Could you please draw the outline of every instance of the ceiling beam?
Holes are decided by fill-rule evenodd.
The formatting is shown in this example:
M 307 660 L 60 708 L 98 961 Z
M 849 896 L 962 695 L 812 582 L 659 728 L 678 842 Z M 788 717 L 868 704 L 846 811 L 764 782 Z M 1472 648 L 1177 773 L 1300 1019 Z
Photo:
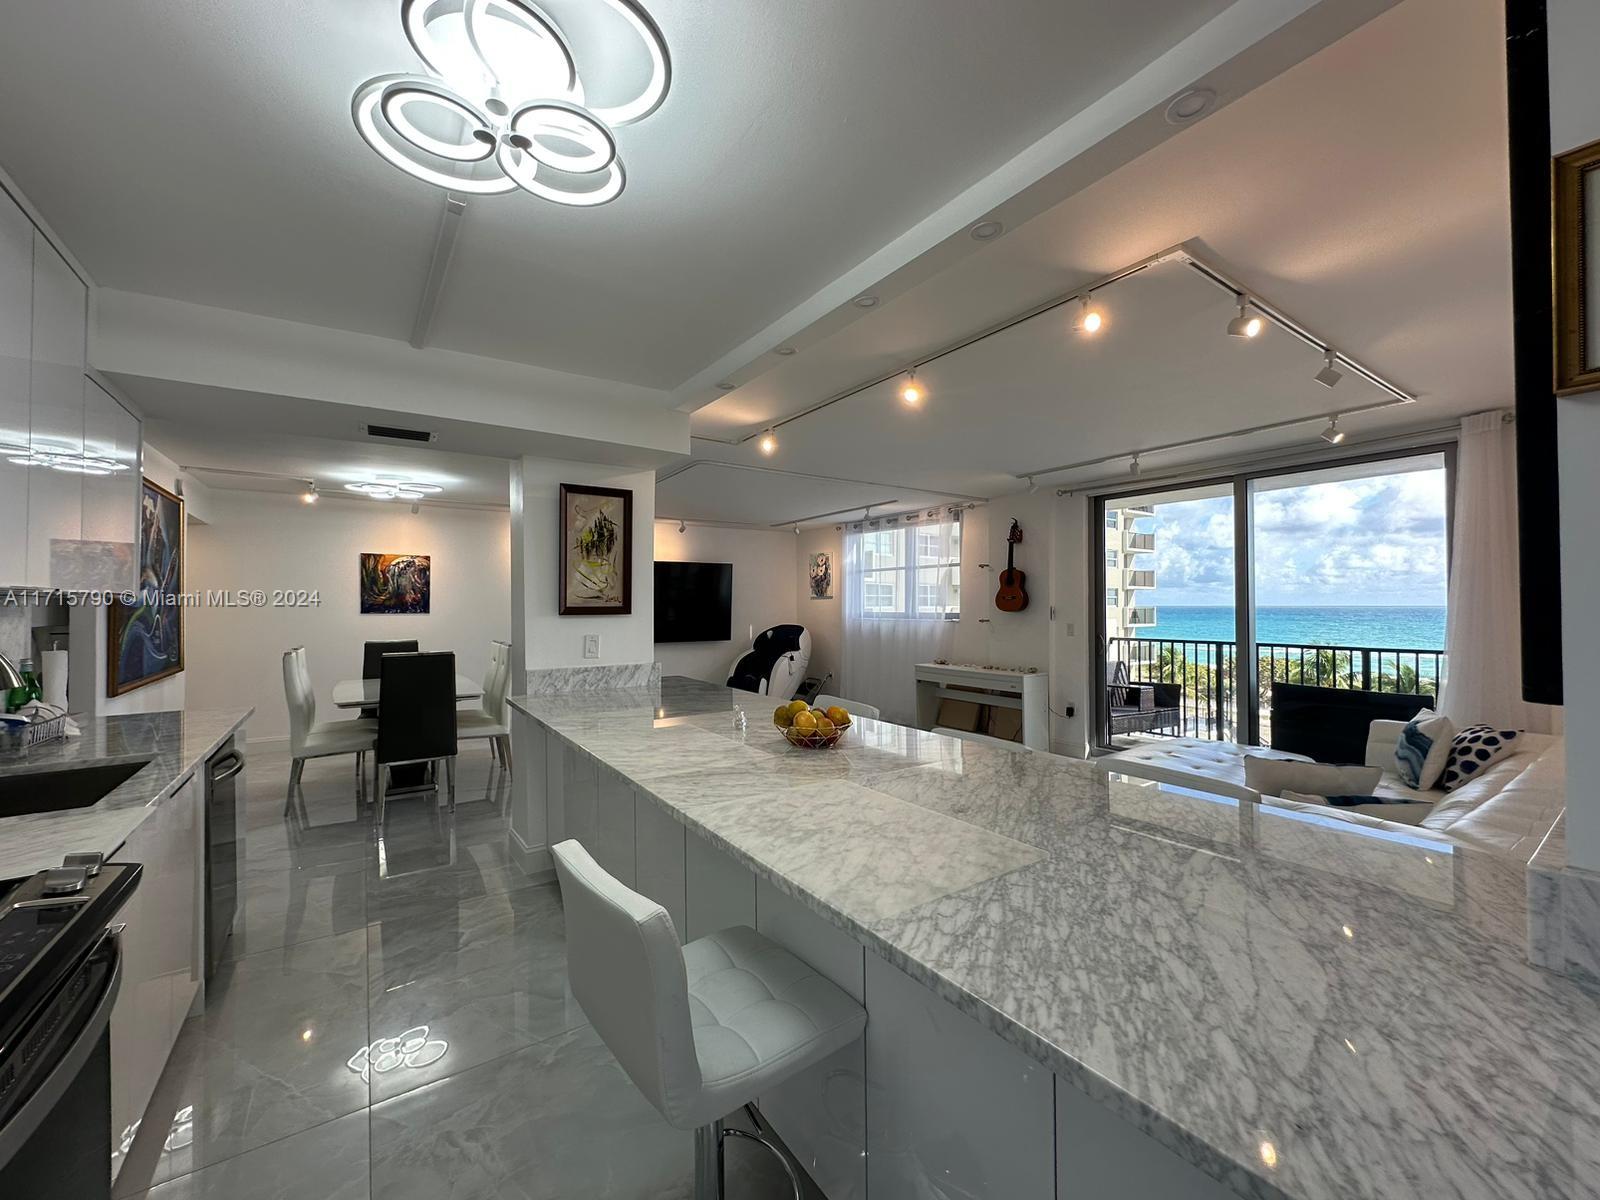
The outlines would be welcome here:
M 466 209 L 466 198 L 447 192 L 428 269 L 409 342 L 414 348 L 421 349 L 426 346 L 434 321 L 443 286 L 453 255 L 462 217 Z

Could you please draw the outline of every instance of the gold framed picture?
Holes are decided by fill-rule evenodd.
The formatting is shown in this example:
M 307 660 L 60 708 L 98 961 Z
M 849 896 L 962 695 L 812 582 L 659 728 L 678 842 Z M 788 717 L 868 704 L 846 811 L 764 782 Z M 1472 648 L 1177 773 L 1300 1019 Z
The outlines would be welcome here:
M 1600 389 L 1600 140 L 1558 156 L 1553 161 L 1553 248 L 1555 391 L 1560 396 Z

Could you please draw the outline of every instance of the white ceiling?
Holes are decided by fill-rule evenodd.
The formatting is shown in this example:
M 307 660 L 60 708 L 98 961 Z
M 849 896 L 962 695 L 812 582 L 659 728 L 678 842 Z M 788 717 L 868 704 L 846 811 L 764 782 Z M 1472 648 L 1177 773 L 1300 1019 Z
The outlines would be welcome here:
M 672 54 L 676 84 L 659 112 L 617 133 L 630 181 L 621 199 L 599 210 L 571 210 L 519 194 L 471 201 L 434 325 L 431 345 L 668 389 L 864 258 L 1228 7 L 1228 0 L 996 0 L 872 0 L 710 5 L 689 0 L 648 0 Z M 0 46 L 0 160 L 101 285 L 394 338 L 409 335 L 443 202 L 440 191 L 399 173 L 360 142 L 348 114 L 353 88 L 377 73 L 418 70 L 392 0 L 284 0 L 270 4 L 151 0 L 60 0 L 12 6 Z
M 734 440 L 1182 241 L 1335 345 L 1422 398 L 1417 404 L 1343 421 L 1353 438 L 1444 422 L 1461 413 L 1508 404 L 1511 393 L 1509 260 L 1504 99 L 1499 86 L 1461 86 L 1461 80 L 1496 81 L 1503 74 L 1502 12 L 1495 0 L 1407 0 L 1362 28 L 847 327 L 807 342 L 793 358 L 768 357 L 755 379 L 693 414 L 699 438 Z M 908 415 L 882 385 L 783 427 L 772 466 L 982 495 L 1023 488 L 1012 474 L 1261 424 L 1376 398 L 1364 382 L 1347 377 L 1333 393 L 1309 381 L 1320 363 L 1315 352 L 1277 333 L 1247 346 L 1219 334 L 1230 313 L 1227 298 L 1177 267 L 1163 267 L 1102 293 L 1113 323 L 1092 343 L 1071 335 L 1062 314 L 1042 318 L 926 367 L 919 375 L 932 391 L 926 412 Z M 1313 426 L 1146 458 L 1146 469 L 1316 442 Z M 695 457 L 761 464 L 752 441 L 736 447 L 705 439 L 694 443 Z M 1108 475 L 1104 466 L 1047 477 L 1054 486 Z
M 683 465 L 657 481 L 656 511 L 660 519 L 720 520 L 732 523 L 779 527 L 795 524 L 812 524 L 856 518 L 869 506 L 880 512 L 903 511 L 935 505 L 950 497 L 909 488 L 833 477 L 802 475 L 699 460 Z

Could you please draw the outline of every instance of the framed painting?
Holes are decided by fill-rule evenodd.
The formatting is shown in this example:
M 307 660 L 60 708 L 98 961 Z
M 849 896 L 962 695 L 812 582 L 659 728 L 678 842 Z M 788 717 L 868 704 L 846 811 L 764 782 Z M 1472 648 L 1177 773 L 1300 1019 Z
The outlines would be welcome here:
M 138 591 L 128 600 L 112 600 L 108 610 L 107 697 L 115 697 L 176 674 L 184 670 L 183 610 L 182 601 L 185 541 L 184 505 L 181 498 L 147 479 L 143 480 L 140 506 Z
M 590 485 L 560 485 L 558 609 L 559 615 L 622 615 L 632 613 L 633 492 Z
M 1561 396 L 1600 389 L 1600 140 L 1553 159 L 1553 224 L 1555 335 L 1555 391 Z
M 809 578 L 810 598 L 820 600 L 829 600 L 833 598 L 833 557 L 831 552 L 817 552 L 810 555 Z
M 431 574 L 430 555 L 388 554 L 364 552 L 360 554 L 359 602 L 361 614 L 426 614 L 430 612 L 431 590 Z

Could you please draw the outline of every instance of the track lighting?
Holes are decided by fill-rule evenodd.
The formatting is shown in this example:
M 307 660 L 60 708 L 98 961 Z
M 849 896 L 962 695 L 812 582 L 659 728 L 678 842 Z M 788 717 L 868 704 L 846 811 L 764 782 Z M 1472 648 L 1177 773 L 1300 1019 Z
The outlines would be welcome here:
M 410 509 L 410 513 L 413 515 L 417 515 L 420 511 L 420 502 L 414 500 L 411 504 Z
M 316 485 L 314 481 L 308 481 L 306 491 L 302 494 L 301 498 L 304 504 L 315 504 L 319 497 Z
M 1133 476 L 1139 475 L 1141 471 L 1140 457 L 1138 453 L 1134 453 L 1131 457 L 1129 468 L 1129 474 Z
M 1251 312 L 1248 298 L 1241 293 L 1238 297 L 1238 315 L 1228 322 L 1227 333 L 1231 336 L 1255 339 L 1263 330 L 1265 322 L 1259 314 Z
M 906 381 L 901 388 L 899 394 L 901 399 L 906 406 L 914 408 L 920 405 L 926 394 L 922 386 L 917 382 L 915 369 L 906 373 Z
M 1073 322 L 1073 328 L 1075 332 L 1092 335 L 1098 333 L 1103 327 L 1105 323 L 1104 313 L 1092 305 L 1092 295 L 1086 295 L 1082 298 L 1080 310 Z
M 1028 494 L 1031 495 L 1038 493 L 1039 487 L 1032 475 L 1026 477 L 1028 485 Z
M 681 519 L 678 527 L 678 531 L 681 535 L 686 532 L 686 521 Z
M 761 436 L 758 442 L 758 448 L 761 454 L 768 457 L 774 455 L 778 447 L 778 440 L 773 430 L 769 427 Z
M 1319 436 L 1326 442 L 1332 445 L 1338 445 L 1345 440 L 1345 432 L 1338 428 L 1338 417 L 1336 415 L 1330 418 L 1328 426 Z
M 1324 366 L 1314 377 L 1315 381 L 1329 388 L 1336 386 L 1342 378 L 1342 373 L 1337 366 L 1337 352 L 1329 347 L 1325 354 Z

